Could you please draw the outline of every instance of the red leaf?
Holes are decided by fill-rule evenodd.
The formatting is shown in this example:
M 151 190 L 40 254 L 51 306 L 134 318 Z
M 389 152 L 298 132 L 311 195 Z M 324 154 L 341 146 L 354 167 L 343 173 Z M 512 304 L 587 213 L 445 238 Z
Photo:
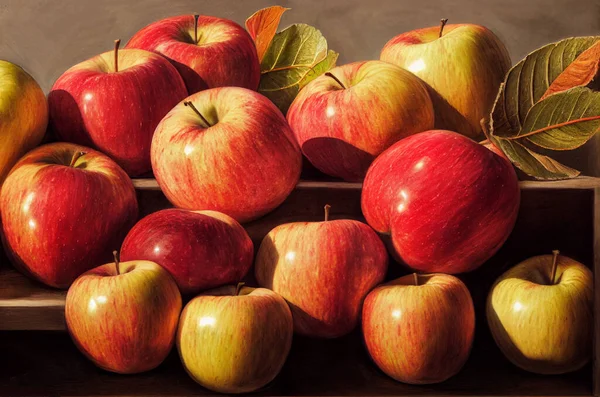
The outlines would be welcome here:
M 261 62 L 277 30 L 282 14 L 290 8 L 280 7 L 282 6 L 272 6 L 260 10 L 256 12 L 246 20 L 245 24 L 247 29 L 255 43 L 257 50 L 259 60 Z

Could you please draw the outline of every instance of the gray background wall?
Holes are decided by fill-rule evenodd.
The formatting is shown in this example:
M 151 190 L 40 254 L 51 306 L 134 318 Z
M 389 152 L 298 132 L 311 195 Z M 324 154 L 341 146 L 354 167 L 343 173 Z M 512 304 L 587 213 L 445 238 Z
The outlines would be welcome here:
M 228 18 L 242 25 L 247 17 L 260 8 L 275 4 L 291 8 L 283 17 L 281 28 L 299 21 L 319 27 L 327 39 L 330 47 L 340 53 L 339 64 L 360 60 L 377 58 L 382 47 L 388 39 L 399 33 L 416 28 L 437 25 L 442 17 L 449 18 L 450 23 L 470 22 L 484 25 L 492 29 L 506 44 L 515 63 L 540 45 L 571 36 L 600 34 L 600 0 L 379 0 L 120 0 L 0 0 L 0 58 L 17 63 L 30 72 L 47 92 L 60 74 L 69 67 L 83 60 L 112 48 L 114 39 L 119 38 L 125 43 L 137 30 L 149 23 L 164 17 L 194 12 Z M 589 159 L 577 158 L 578 165 L 587 171 Z M 569 156 L 580 157 L 579 152 Z

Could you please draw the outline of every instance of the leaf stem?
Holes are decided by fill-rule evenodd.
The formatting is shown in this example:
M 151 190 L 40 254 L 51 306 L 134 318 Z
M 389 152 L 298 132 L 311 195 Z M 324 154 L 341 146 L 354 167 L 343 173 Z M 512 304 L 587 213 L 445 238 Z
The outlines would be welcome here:
M 235 296 L 239 296 L 240 293 L 242 288 L 245 286 L 245 282 L 239 282 L 236 287 Z
M 197 35 L 198 23 L 199 16 L 198 14 L 194 14 L 194 43 L 197 44 L 198 44 L 198 39 Z
M 185 106 L 189 107 L 200 117 L 202 121 L 206 124 L 207 128 L 211 126 L 211 125 L 207 120 L 199 111 L 194 105 L 191 101 L 185 101 L 184 104 Z
M 444 28 L 448 21 L 448 19 L 446 18 L 444 18 L 440 20 L 440 24 L 439 35 L 438 37 L 441 38 L 443 33 Z
M 334 75 L 330 72 L 326 72 L 325 75 L 333 79 L 340 85 L 342 89 L 346 89 L 346 88 L 342 82 Z
M 328 204 L 327 203 L 324 207 L 324 220 L 326 223 L 329 219 L 330 210 L 331 206 Z
M 73 154 L 73 155 L 70 162 L 69 167 L 73 167 L 74 169 L 76 161 L 81 157 L 87 153 L 82 151 L 78 151 Z
M 120 275 L 120 271 L 119 266 L 120 263 L 118 257 L 118 253 L 115 249 L 115 251 L 113 251 L 113 255 L 116 271 L 117 275 Z
M 121 40 L 119 39 L 118 39 L 114 41 L 114 65 L 115 73 L 119 71 L 118 68 L 118 53 L 120 45 Z
M 553 250 L 552 252 L 553 256 L 553 260 L 552 264 L 550 280 L 550 284 L 553 285 L 555 284 L 555 279 L 557 268 L 557 260 L 560 253 L 559 250 Z
M 415 286 L 419 286 L 419 282 L 418 275 L 415 271 L 415 273 L 413 273 L 413 277 L 414 283 Z

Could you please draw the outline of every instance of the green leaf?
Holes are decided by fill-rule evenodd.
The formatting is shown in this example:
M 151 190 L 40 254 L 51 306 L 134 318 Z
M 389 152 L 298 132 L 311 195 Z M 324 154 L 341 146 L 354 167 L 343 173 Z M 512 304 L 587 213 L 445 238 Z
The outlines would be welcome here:
M 276 34 L 261 62 L 261 79 L 258 91 L 270 99 L 285 113 L 300 90 L 310 81 L 334 67 L 338 56 L 336 52 L 327 49 L 327 42 L 318 29 L 305 24 L 295 24 Z

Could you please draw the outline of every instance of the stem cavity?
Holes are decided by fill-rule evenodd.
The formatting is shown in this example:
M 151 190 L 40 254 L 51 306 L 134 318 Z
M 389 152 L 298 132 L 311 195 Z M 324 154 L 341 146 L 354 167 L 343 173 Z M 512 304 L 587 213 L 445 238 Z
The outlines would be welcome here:
M 444 18 L 440 20 L 440 25 L 439 36 L 437 37 L 441 38 L 442 37 L 444 28 L 448 21 L 448 19 L 446 18 Z
M 342 89 L 346 89 L 346 88 L 342 82 L 334 75 L 330 72 L 326 72 L 325 74 L 326 76 L 331 78 L 337 82 L 341 87 Z
M 326 223 L 329 219 L 329 215 L 331 206 L 328 204 L 327 203 L 324 207 L 324 220 Z
M 209 127 L 212 125 L 206 120 L 206 119 L 198 110 L 191 101 L 186 101 L 185 100 L 184 105 L 191 108 L 201 119 L 205 124 L 207 129 Z
M 115 249 L 115 251 L 113 251 L 113 254 L 115 265 L 117 275 L 120 275 L 120 271 L 119 266 L 120 263 L 118 257 L 118 253 Z
M 115 73 L 119 71 L 118 68 L 118 53 L 120 45 L 121 40 L 119 39 L 118 39 L 114 41 L 114 65 Z

